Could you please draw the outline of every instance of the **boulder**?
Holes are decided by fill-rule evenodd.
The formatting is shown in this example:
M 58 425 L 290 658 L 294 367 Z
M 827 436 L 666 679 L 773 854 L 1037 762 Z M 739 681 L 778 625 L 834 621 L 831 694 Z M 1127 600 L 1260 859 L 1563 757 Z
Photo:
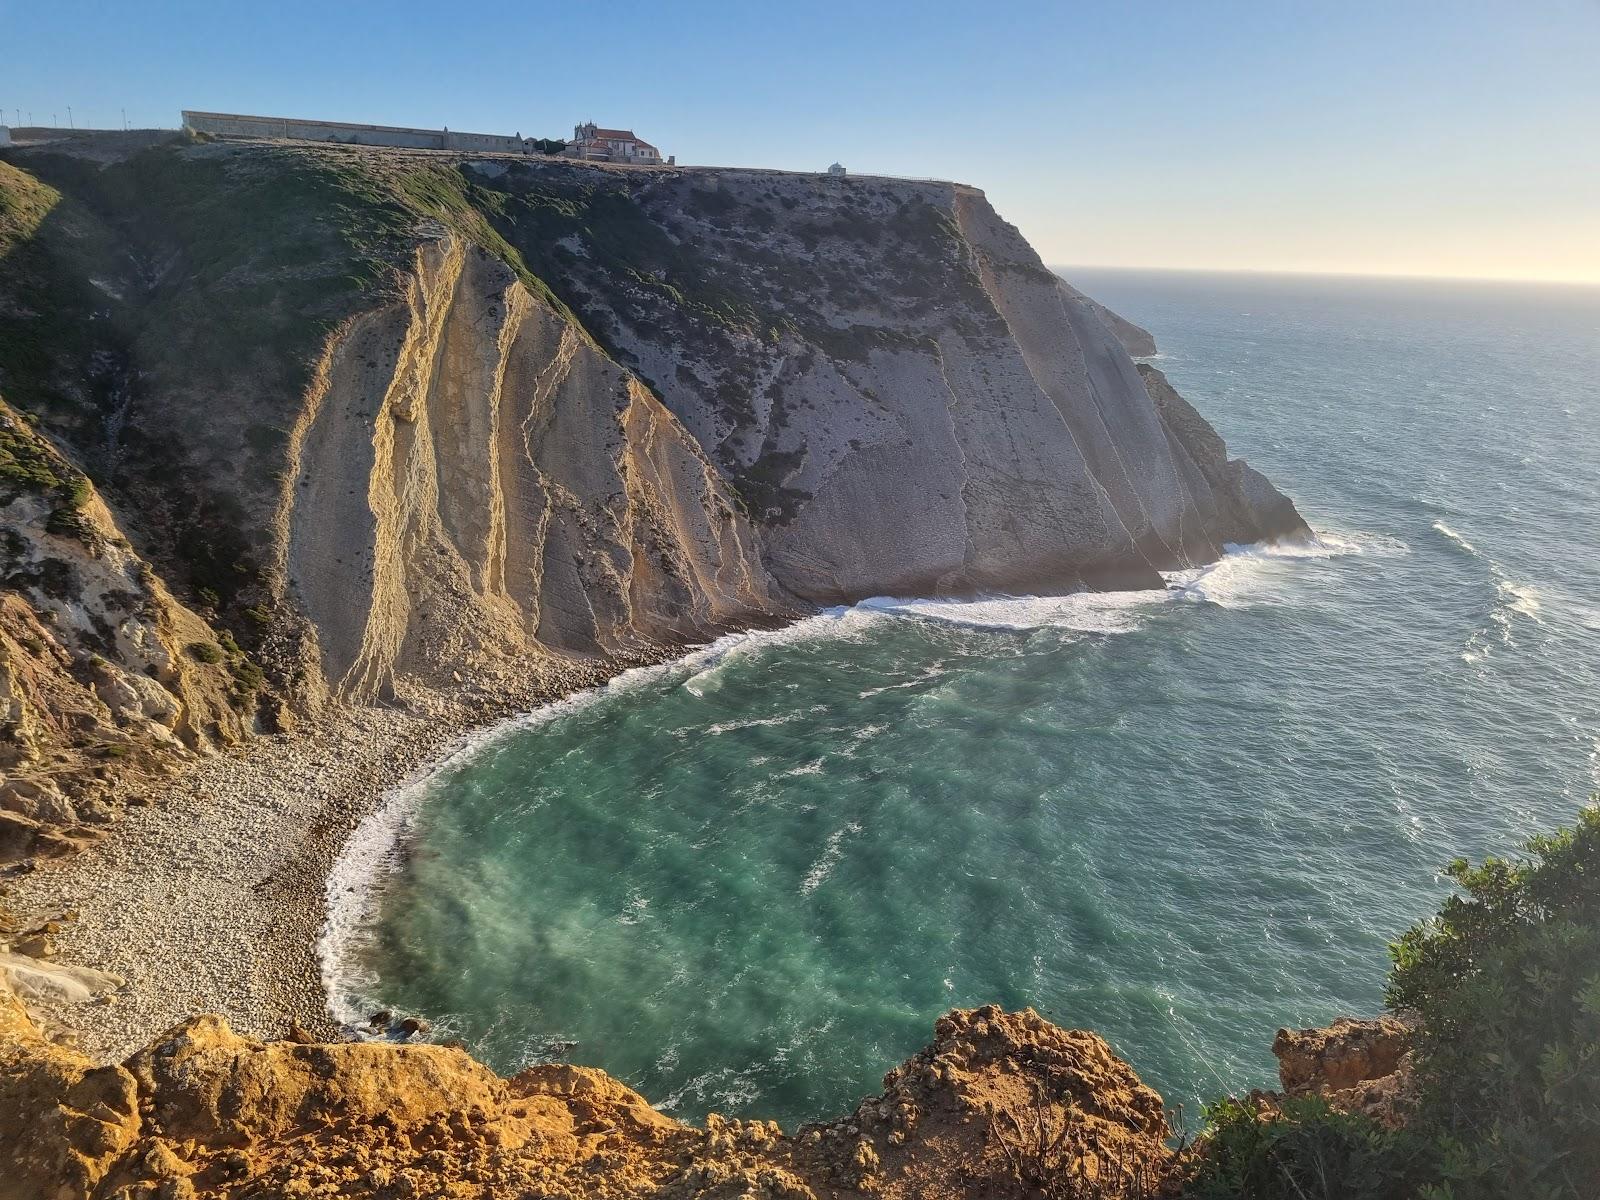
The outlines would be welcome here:
M 1410 1053 L 1416 1027 L 1407 1019 L 1386 1014 L 1375 1019 L 1336 1018 L 1328 1027 L 1278 1031 L 1271 1049 L 1279 1062 L 1280 1083 L 1286 1097 L 1321 1097 L 1339 1111 L 1364 1113 L 1392 1125 L 1398 1125 L 1414 1091 Z
M 175 728 L 181 709 L 178 700 L 155 680 L 142 674 L 122 671 L 108 665 L 101 667 L 96 679 L 96 693 L 120 722 L 148 721 L 168 730 Z
M 12 778 L 0 786 L 0 809 L 22 814 L 44 825 L 67 826 L 78 823 L 79 816 L 72 802 L 51 779 Z
M 20 999 L 27 1002 L 44 1002 L 74 1004 L 88 1003 L 123 986 L 122 977 L 95 969 L 44 961 L 21 954 L 0 950 L 0 979 Z

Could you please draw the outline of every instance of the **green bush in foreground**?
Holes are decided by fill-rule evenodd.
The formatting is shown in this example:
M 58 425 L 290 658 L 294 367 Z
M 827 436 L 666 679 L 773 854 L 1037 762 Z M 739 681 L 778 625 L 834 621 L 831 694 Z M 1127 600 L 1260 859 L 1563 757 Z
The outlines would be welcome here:
M 1393 947 L 1394 965 L 1385 999 L 1392 1007 L 1415 1009 L 1424 1025 L 1416 1049 L 1422 1100 L 1415 1126 L 1437 1140 L 1449 1197 L 1600 1198 L 1600 807 L 1582 810 L 1575 828 L 1529 841 L 1525 860 L 1488 859 L 1478 868 L 1457 860 L 1447 871 L 1465 893 L 1447 898 L 1438 916 L 1412 929 Z
M 1410 1200 L 1435 1175 L 1431 1149 L 1412 1133 L 1388 1129 L 1369 1118 L 1336 1113 L 1319 1099 L 1290 1100 L 1273 1120 L 1262 1120 L 1253 1105 L 1229 1099 L 1209 1108 L 1205 1155 L 1200 1171 L 1183 1195 L 1192 1200 Z
M 1416 1011 L 1423 1025 L 1414 1052 L 1420 1099 L 1404 1130 L 1392 1131 L 1365 1117 L 1336 1114 L 1319 1101 L 1290 1101 L 1278 1119 L 1262 1121 L 1252 1105 L 1229 1100 L 1211 1108 L 1202 1153 L 1183 1194 L 1193 1200 L 1597 1200 L 1600 1196 L 1600 806 L 1582 810 L 1574 828 L 1527 842 L 1525 859 L 1452 863 L 1447 872 L 1462 890 L 1392 946 L 1394 963 L 1385 997 L 1392 1008 Z

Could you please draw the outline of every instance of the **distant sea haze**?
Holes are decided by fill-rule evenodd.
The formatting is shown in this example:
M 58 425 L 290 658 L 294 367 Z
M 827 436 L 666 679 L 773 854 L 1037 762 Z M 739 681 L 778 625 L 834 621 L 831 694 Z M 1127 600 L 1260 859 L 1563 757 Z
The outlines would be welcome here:
M 950 602 L 900 597 L 827 613 L 782 631 L 732 638 L 501 731 L 374 817 L 343 864 L 326 964 L 337 1002 L 351 1016 L 383 1008 L 423 1015 L 505 1072 L 548 1055 L 606 1068 L 679 1116 L 726 1112 L 796 1121 L 845 1109 L 926 1039 L 933 1018 L 952 1005 L 1033 1005 L 1061 1024 L 1099 1029 L 1172 1103 L 1273 1082 L 1272 1031 L 1378 1009 L 1389 941 L 1438 903 L 1443 862 L 1500 850 L 1569 818 L 1600 780 L 1600 290 L 1334 278 L 1077 271 L 1071 282 L 1156 334 L 1160 366 L 1241 454 L 1290 493 L 1321 536 L 1307 547 L 1238 549 L 1220 563 L 1171 576 L 1164 592 Z

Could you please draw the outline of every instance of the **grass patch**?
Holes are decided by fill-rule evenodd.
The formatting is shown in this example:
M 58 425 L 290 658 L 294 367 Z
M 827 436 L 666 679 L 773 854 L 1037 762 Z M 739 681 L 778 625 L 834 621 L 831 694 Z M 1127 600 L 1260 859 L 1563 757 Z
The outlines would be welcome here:
M 0 260 L 17 245 L 32 237 L 49 213 L 60 200 L 60 193 L 7 162 L 0 160 Z

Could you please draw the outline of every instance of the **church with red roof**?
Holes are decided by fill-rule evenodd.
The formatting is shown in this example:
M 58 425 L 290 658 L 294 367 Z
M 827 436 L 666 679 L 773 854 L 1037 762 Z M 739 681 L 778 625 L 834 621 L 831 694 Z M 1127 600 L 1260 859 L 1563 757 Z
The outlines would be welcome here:
M 566 145 L 565 156 L 592 161 L 631 163 L 643 165 L 655 165 L 663 162 L 660 153 L 654 145 L 638 137 L 630 130 L 602 128 L 591 122 L 575 126 L 573 139 Z

